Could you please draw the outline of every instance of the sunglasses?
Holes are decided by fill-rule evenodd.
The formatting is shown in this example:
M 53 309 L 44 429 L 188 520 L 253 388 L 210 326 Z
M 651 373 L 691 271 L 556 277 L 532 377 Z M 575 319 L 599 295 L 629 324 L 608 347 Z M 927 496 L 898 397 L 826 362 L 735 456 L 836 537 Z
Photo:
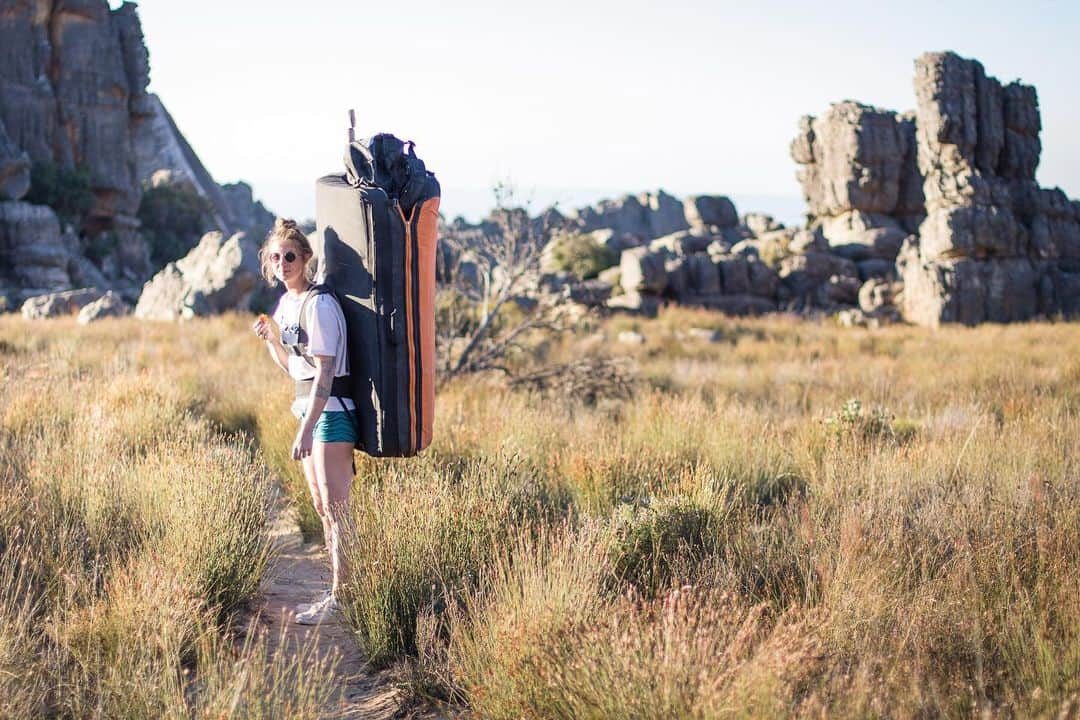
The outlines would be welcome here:
M 297 259 L 297 255 L 293 251 L 288 251 L 283 255 L 276 252 L 269 255 L 270 261 L 275 264 L 283 260 L 287 263 L 292 263 Z

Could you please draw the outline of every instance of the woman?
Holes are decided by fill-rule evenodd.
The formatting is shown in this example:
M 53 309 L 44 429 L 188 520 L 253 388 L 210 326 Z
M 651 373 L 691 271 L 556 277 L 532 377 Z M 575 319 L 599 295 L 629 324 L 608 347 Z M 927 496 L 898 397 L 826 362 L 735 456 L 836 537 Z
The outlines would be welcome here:
M 343 378 L 348 375 L 345 320 L 339 304 L 333 294 L 313 292 L 311 245 L 294 221 L 278 218 L 259 253 L 263 276 L 272 284 L 277 280 L 284 285 L 285 291 L 272 315 L 281 331 L 280 341 L 273 336 L 270 321 L 263 315 L 253 325 L 254 332 L 265 341 L 273 361 L 295 380 L 296 390 L 292 411 L 301 420 L 292 448 L 293 459 L 301 461 L 315 509 L 321 519 L 332 570 L 331 585 L 322 597 L 311 605 L 297 607 L 296 623 L 317 625 L 338 609 L 337 599 L 343 568 L 340 537 L 342 515 L 345 511 L 353 473 L 353 450 L 357 437 L 352 415 L 356 405 L 340 391 Z

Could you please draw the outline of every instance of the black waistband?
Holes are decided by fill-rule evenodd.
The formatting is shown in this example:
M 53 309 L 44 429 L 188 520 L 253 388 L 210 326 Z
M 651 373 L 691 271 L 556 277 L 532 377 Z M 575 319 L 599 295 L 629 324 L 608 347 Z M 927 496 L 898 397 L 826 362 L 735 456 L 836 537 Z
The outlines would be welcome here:
M 334 377 L 331 389 L 331 396 L 342 398 L 351 397 L 351 376 L 347 376 Z M 306 399 L 310 397 L 312 387 L 314 382 L 314 378 L 303 380 L 294 380 L 294 397 Z

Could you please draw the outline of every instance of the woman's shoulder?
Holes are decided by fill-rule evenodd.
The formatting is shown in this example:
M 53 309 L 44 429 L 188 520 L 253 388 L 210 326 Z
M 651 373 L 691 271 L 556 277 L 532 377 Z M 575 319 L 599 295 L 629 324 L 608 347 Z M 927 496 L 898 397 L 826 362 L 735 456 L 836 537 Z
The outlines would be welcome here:
M 315 295 L 309 304 L 308 313 L 317 316 L 321 316 L 342 314 L 341 306 L 333 292 L 328 289 Z

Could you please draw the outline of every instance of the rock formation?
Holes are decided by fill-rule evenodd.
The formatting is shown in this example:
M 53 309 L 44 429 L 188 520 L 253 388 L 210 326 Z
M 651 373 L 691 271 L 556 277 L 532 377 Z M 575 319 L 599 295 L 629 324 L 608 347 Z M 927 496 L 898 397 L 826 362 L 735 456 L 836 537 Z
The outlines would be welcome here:
M 903 264 L 905 318 L 920 324 L 1000 322 L 1023 320 L 1042 314 L 1076 311 L 1079 300 L 1072 292 L 1080 266 L 1080 206 L 1058 189 L 1041 189 L 1034 180 L 1041 150 L 1038 134 L 1041 126 L 1035 88 L 1014 82 L 1004 86 L 986 73 L 980 63 L 951 53 L 927 53 L 916 61 L 918 164 L 924 180 L 927 216 L 919 229 L 918 253 L 911 253 Z
M 131 307 L 118 296 L 111 291 L 107 291 L 103 296 L 84 306 L 79 310 L 77 320 L 80 325 L 84 325 L 101 320 L 108 317 L 122 317 L 131 313 Z
M 836 103 L 819 116 L 804 116 L 790 149 L 808 208 L 806 228 L 785 228 L 768 216 L 751 212 L 740 219 L 732 202 L 723 196 L 692 196 L 680 202 L 662 191 L 605 200 L 567 215 L 565 232 L 619 253 L 619 261 L 585 284 L 548 252 L 539 285 L 582 303 L 651 314 L 663 302 L 703 306 L 740 314 L 782 309 L 836 313 L 844 323 L 866 325 L 902 319 L 931 327 L 944 322 L 1018 321 L 1041 315 L 1080 315 L 1080 204 L 1058 189 L 1039 188 L 1034 178 L 1040 155 L 1040 119 L 1035 89 L 1016 82 L 1003 86 L 977 62 L 949 53 L 926 53 L 915 61 L 917 110 L 900 114 L 851 101 Z M 446 229 L 451 236 L 480 231 L 462 226 Z
M 835 104 L 820 117 L 804 117 L 791 149 L 808 207 L 809 228 L 822 234 L 832 252 L 856 261 L 861 281 L 880 280 L 902 274 L 903 290 L 886 294 L 900 302 L 905 320 L 931 327 L 943 322 L 1015 321 L 1053 313 L 1075 314 L 1080 308 L 1075 289 L 1080 283 L 1080 204 L 1069 200 L 1061 190 L 1039 188 L 1034 179 L 1041 149 L 1038 134 L 1041 126 L 1035 89 L 1016 82 L 1003 86 L 977 62 L 949 53 L 926 53 L 915 61 L 917 111 L 899 114 L 847 101 Z
M 661 190 L 656 193 L 642 193 L 638 195 L 627 195 L 615 200 L 604 200 L 594 207 L 583 208 L 571 215 L 570 222 L 578 231 L 587 232 L 602 229 L 611 229 L 618 237 L 631 238 L 638 243 L 645 240 L 664 236 L 690 227 L 683 204 L 672 196 Z
M 792 157 L 802 166 L 797 175 L 807 202 L 810 227 L 819 230 L 833 252 L 854 261 L 874 259 L 894 259 L 904 238 L 917 227 L 922 215 L 921 180 L 914 166 L 914 123 L 908 118 L 850 101 L 835 104 L 819 117 L 806 116 L 800 120 L 800 133 L 791 144 Z
M 240 183 L 222 188 L 215 183 L 175 125 L 159 98 L 147 92 L 150 67 L 135 3 L 126 2 L 112 11 L 105 0 L 56 0 L 49 2 L 10 0 L 0 10 L 0 206 L 0 295 L 12 307 L 31 295 L 65 290 L 90 282 L 133 299 L 152 272 L 151 255 L 137 218 L 144 187 L 156 171 L 165 169 L 190 180 L 192 190 L 205 198 L 213 212 L 207 225 L 226 231 L 263 230 L 273 223 L 270 214 L 251 197 L 250 187 Z M 14 203 L 30 196 L 35 203 L 52 203 L 32 184 L 37 171 L 63 177 L 81 179 L 88 199 L 76 217 L 56 217 L 57 207 L 33 209 Z M 69 189 L 61 186 L 53 191 L 62 197 Z
M 179 261 L 167 264 L 145 287 L 134 312 L 136 317 L 155 320 L 176 320 L 216 314 L 235 309 L 246 310 L 251 297 L 261 279 L 258 257 L 258 246 L 244 233 L 237 233 L 226 239 L 221 232 L 214 231 L 206 234 L 195 249 Z
M 102 292 L 96 288 L 81 289 L 35 296 L 25 301 L 21 308 L 21 315 L 27 319 L 41 319 L 71 315 L 78 313 L 87 306 L 102 298 Z

